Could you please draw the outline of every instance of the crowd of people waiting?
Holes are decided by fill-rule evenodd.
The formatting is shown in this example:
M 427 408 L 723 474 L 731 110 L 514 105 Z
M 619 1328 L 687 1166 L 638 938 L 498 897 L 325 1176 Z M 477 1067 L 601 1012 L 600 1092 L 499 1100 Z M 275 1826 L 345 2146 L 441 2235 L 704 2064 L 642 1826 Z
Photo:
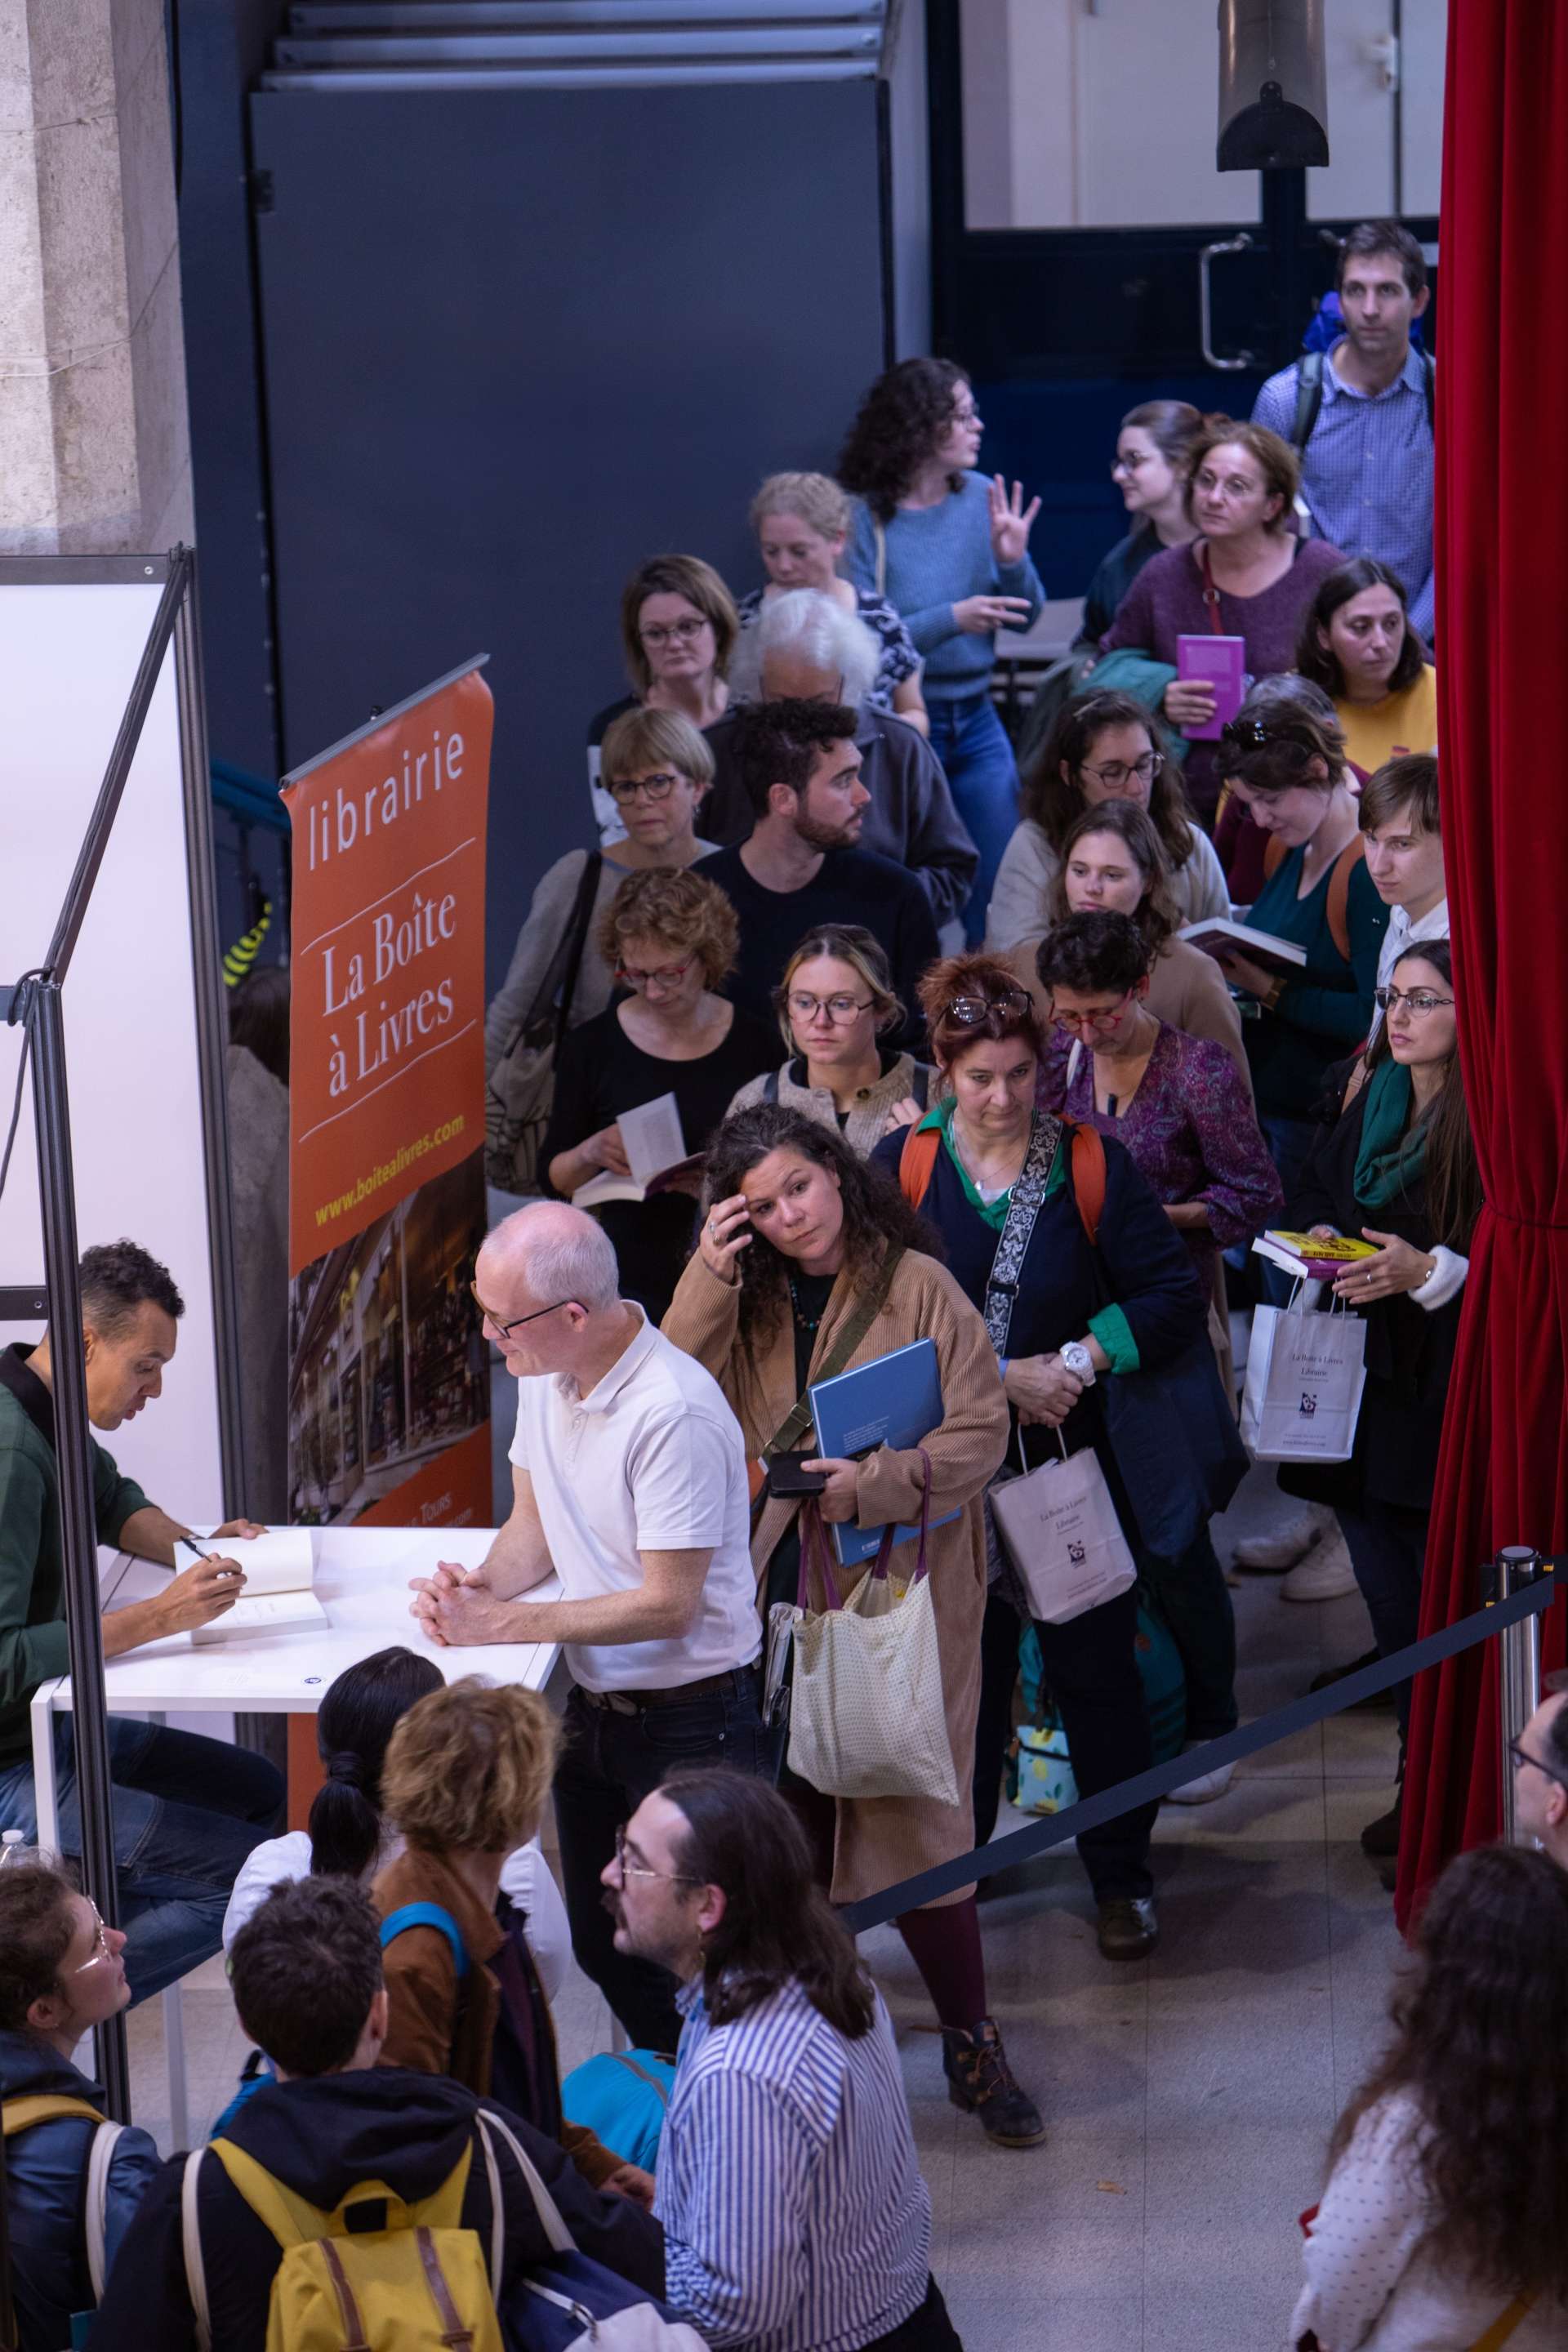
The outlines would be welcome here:
M 416 1579 L 411 1608 L 426 1651 L 389 1650 L 342 1676 L 318 1717 L 324 1780 L 306 1832 L 272 1836 L 281 1790 L 259 1760 L 146 1726 L 116 1726 L 110 1749 L 123 1935 L 43 1861 L 0 1868 L 0 2067 L 6 2100 L 66 2097 L 6 2147 L 24 2346 L 52 2344 L 96 2300 L 91 2344 L 262 2346 L 306 2240 L 338 2246 L 365 2189 L 434 2231 L 425 2289 L 457 2329 L 487 2297 L 521 2344 L 534 2273 L 566 2247 L 712 2346 L 814 2352 L 952 2347 L 887 2012 L 834 1910 L 984 1844 L 995 1824 L 1027 1631 L 1086 1798 L 1146 1769 L 1154 1751 L 1136 1639 L 1141 1605 L 1164 1622 L 1182 1663 L 1191 1748 L 1237 1725 L 1233 1602 L 1208 1528 L 1239 1475 L 1228 1307 L 1279 1280 L 1247 1247 L 1273 1224 L 1374 1243 L 1333 1289 L 1367 1321 L 1367 1388 L 1351 1462 L 1289 1482 L 1339 1519 L 1382 1654 L 1414 1638 L 1443 1402 L 1479 1189 L 1456 1044 L 1430 655 L 1431 421 L 1420 248 L 1382 222 L 1342 246 L 1342 326 L 1305 434 L 1292 370 L 1240 421 L 1152 401 L 1124 418 L 1113 468 L 1133 526 L 1094 574 L 1081 643 L 1018 764 L 989 691 L 996 631 L 1029 627 L 1044 598 L 1028 545 L 1039 502 L 973 470 L 984 430 L 968 378 L 948 361 L 903 361 L 867 394 L 834 479 L 775 473 L 752 506 L 765 583 L 739 598 L 695 555 L 655 556 L 626 583 L 620 631 L 632 691 L 589 728 L 593 838 L 542 876 L 486 1025 L 502 1183 L 535 1197 L 491 1231 L 476 1270 L 485 1331 L 519 1382 L 511 1512 L 482 1566 Z M 1550 1854 L 1467 1857 L 1431 1904 L 1392 2051 L 1341 2121 L 1291 2341 L 1303 2347 L 1469 2343 L 1511 2295 L 1518 2350 L 1559 2340 L 1568 2275 L 1523 2132 L 1556 2182 L 1568 2078 L 1500 2057 L 1501 2011 L 1536 2015 L 1535 2053 L 1560 2048 L 1568 1961 L 1568 1705 L 1549 1699 L 1521 1747 L 1520 1784 Z M 941 1670 L 939 1742 L 957 1791 L 866 1795 L 797 1769 L 764 1681 L 764 1630 L 780 1605 L 834 1606 L 833 1531 L 917 1526 Z M 96 2093 L 70 2063 L 84 2028 L 177 1976 L 222 1936 L 254 2061 L 208 2152 L 163 2167 L 133 2130 L 94 2173 L 99 2241 L 79 2230 Z M 10 1660 L 0 1713 L 0 1811 L 35 1831 L 26 1698 L 64 1660 L 48 1341 L 0 1357 L 0 1599 Z M 897 1916 L 939 2023 L 949 2096 L 999 2147 L 1036 2146 L 1047 2126 L 1003 2047 L 972 1885 Z M 1140 1580 L 1072 1615 L 1045 1615 L 992 1507 L 1015 1476 L 1092 1455 Z M 182 1306 L 165 1271 L 126 1243 L 83 1261 L 89 1414 L 105 1430 L 156 1394 Z M 916 1446 L 812 1457 L 807 1386 L 920 1340 L 934 1344 L 941 1415 Z M 1107 1961 L 1140 1961 L 1159 1940 L 1151 1803 L 1079 1839 Z M 619 2106 L 561 2079 L 550 2009 L 568 1944 L 634 2045 Z M 521 1638 L 563 1644 L 572 1684 L 563 1726 L 525 1691 L 444 1680 L 432 1651 Z M 250 1523 L 230 1523 L 232 1548 L 104 1627 L 116 1649 L 231 1607 Z M 170 1562 L 179 1529 L 97 1451 L 100 1536 Z M 1180 639 L 1215 632 L 1244 641 L 1246 698 L 1217 728 L 1213 687 L 1184 676 Z M 1237 912 L 1293 951 L 1285 963 L 1182 936 Z M 1305 1513 L 1237 1564 L 1293 1571 L 1323 1523 Z M 1478 2197 L 1464 2126 L 1483 2105 L 1496 2175 Z M 564 1904 L 536 1840 L 552 1797 Z M 1226 1769 L 1194 1771 L 1173 1801 L 1219 1798 Z M 79 1838 L 67 1727 L 61 1843 Z M 1376 1858 L 1396 1850 L 1398 1806 L 1364 1840 Z M 633 1112 L 665 1115 L 654 1167 Z M 632 2078 L 658 2103 L 634 2129 Z

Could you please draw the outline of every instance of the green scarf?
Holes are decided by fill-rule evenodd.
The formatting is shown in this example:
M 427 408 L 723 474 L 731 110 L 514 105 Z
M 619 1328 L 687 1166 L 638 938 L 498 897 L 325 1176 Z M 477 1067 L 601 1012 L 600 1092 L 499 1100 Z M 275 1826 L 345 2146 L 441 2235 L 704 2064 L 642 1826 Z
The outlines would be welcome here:
M 1362 1135 L 1354 1170 L 1355 1200 L 1370 1207 L 1383 1207 L 1406 1190 L 1423 1170 L 1427 1140 L 1423 1125 L 1406 1136 L 1413 1102 L 1413 1086 L 1409 1069 L 1391 1057 L 1380 1063 L 1367 1082 Z
M 950 1094 L 934 1106 L 919 1123 L 921 1130 L 938 1131 L 962 1182 L 965 1197 L 978 1216 L 1000 1234 L 1005 1226 L 1011 1198 L 1011 1187 L 992 1202 L 983 1201 L 959 1152 L 951 1129 L 957 1099 Z M 1058 1150 L 1046 1185 L 1047 1197 L 1060 1189 L 1066 1181 L 1068 1153 Z

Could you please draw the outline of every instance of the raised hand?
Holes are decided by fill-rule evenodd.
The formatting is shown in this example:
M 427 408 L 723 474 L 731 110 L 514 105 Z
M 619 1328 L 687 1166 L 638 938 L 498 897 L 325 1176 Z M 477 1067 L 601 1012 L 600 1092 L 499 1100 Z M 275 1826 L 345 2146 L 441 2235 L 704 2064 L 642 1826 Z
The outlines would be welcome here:
M 1030 530 L 1040 510 L 1041 499 L 1037 495 L 1025 509 L 1021 483 L 1013 482 L 1010 498 L 1003 476 L 995 475 L 988 485 L 988 499 L 993 552 L 999 565 L 1013 565 L 1021 562 L 1026 551 Z

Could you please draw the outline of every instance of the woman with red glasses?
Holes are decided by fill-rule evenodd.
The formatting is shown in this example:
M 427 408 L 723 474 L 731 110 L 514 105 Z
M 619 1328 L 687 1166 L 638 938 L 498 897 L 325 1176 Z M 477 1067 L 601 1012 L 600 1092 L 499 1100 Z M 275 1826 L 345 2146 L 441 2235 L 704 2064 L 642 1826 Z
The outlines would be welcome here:
M 553 1104 L 541 1154 L 549 1192 L 569 1200 L 603 1175 L 624 1181 L 622 1195 L 590 1202 L 616 1246 L 624 1297 L 636 1300 L 656 1324 L 667 1311 L 692 1244 L 700 1175 L 690 1173 L 644 1198 L 633 1184 L 631 1163 L 619 1122 L 623 1114 L 673 1095 L 681 1147 L 671 1160 L 701 1151 L 741 1085 L 777 1066 L 777 1044 L 764 1026 L 716 992 L 733 965 L 738 938 L 737 918 L 725 893 L 689 870 L 655 868 L 626 877 L 599 922 L 596 943 L 622 993 L 605 1012 L 567 1033 L 557 1062 Z
M 1008 1462 L 1034 1467 L 1068 1451 L 1093 1445 L 1131 1541 L 1134 1524 L 1110 1443 L 1098 1383 L 1109 1372 L 1161 1367 L 1204 1334 L 1205 1304 L 1185 1247 L 1131 1156 L 1116 1139 L 1104 1143 L 1104 1197 L 1091 1249 L 1076 1193 L 1068 1129 L 1036 1100 L 1047 1035 L 1030 994 L 999 960 L 973 954 L 941 961 L 926 973 L 920 991 L 943 1094 L 914 1129 L 888 1137 L 871 1155 L 915 1193 L 916 1146 L 933 1134 L 937 1145 L 916 1204 L 942 1238 L 950 1271 L 989 1324 L 1013 1417 Z M 1046 1676 L 1059 1706 L 1080 1794 L 1088 1798 L 1150 1768 L 1152 1741 L 1135 1653 L 1137 1596 L 1132 1588 L 1061 1624 L 1037 1622 Z M 1150 1804 L 1086 1833 L 1077 1842 L 1098 1903 L 1100 1949 L 1108 1959 L 1137 1960 L 1152 1949 L 1158 1931 L 1147 1853 L 1156 1808 Z M 988 1839 L 994 1825 L 1019 1654 L 1021 1590 L 995 1550 L 984 1620 L 973 1794 L 977 1841 Z M 1003 1259 L 1011 1304 L 1003 1335 L 994 1273 Z

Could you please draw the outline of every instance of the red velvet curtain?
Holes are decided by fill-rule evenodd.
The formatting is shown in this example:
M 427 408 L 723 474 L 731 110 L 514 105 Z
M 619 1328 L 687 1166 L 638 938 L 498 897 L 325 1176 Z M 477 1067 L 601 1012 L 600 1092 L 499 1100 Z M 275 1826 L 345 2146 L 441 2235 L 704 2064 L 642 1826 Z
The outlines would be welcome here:
M 1476 1566 L 1505 1543 L 1568 1546 L 1568 1431 L 1564 1425 L 1564 1359 L 1568 1345 L 1568 607 L 1562 583 L 1568 547 L 1568 11 L 1563 0 L 1450 0 L 1437 323 L 1436 594 L 1444 829 L 1462 1064 L 1488 1202 L 1474 1245 L 1447 1412 L 1427 1558 L 1421 1630 L 1431 1633 L 1477 1607 Z M 1500 1766 L 1494 1644 L 1485 1644 L 1416 1681 L 1398 1896 L 1402 1922 L 1448 1854 L 1500 1832 Z M 1545 1620 L 1545 1664 L 1564 1663 L 1564 1611 Z

